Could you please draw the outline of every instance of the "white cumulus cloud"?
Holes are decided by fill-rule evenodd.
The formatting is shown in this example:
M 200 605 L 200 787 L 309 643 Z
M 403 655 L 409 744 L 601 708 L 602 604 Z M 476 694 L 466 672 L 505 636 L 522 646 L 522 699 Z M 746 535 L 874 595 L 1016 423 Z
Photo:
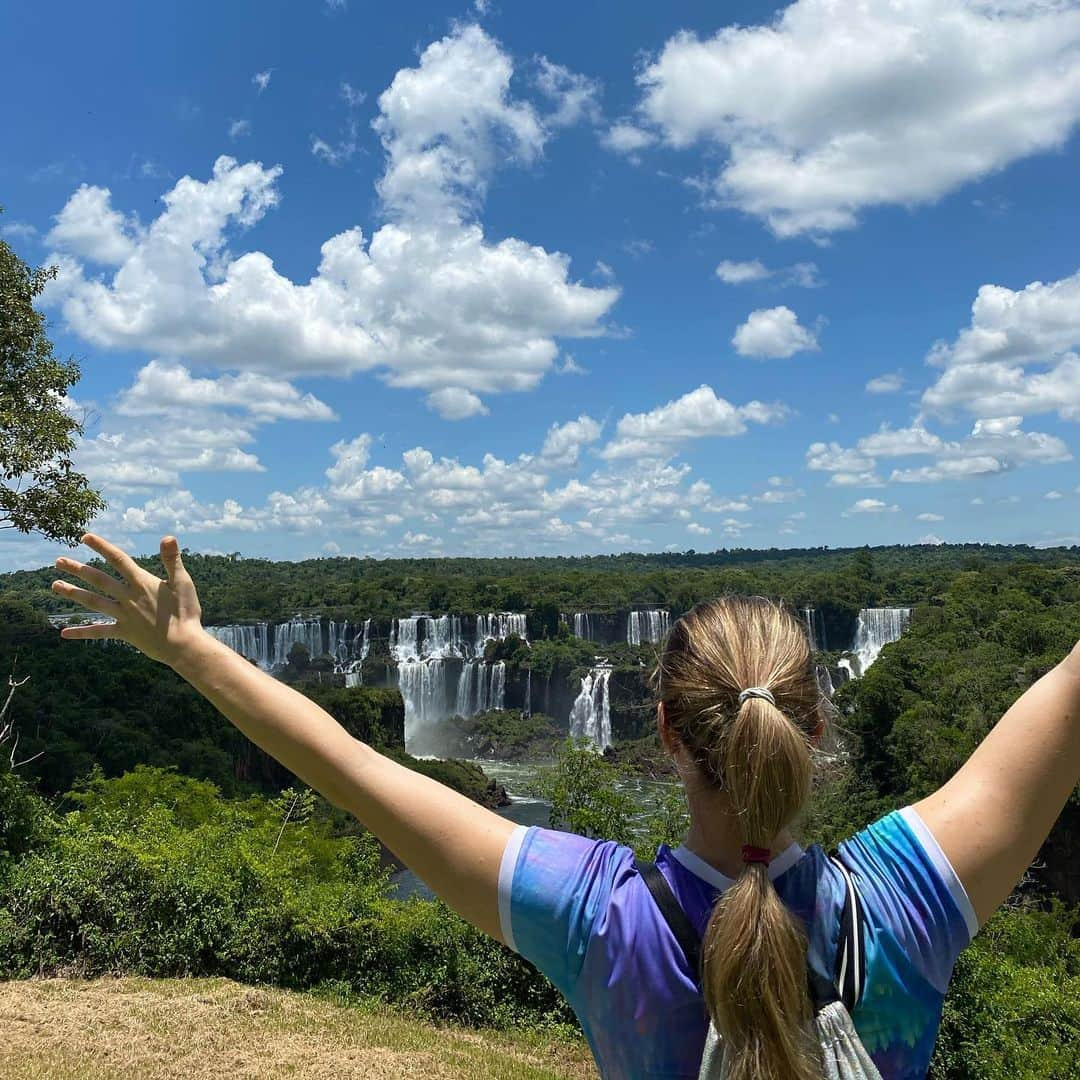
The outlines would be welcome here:
M 640 74 L 642 120 L 676 148 L 702 143 L 722 150 L 725 163 L 706 183 L 713 199 L 763 218 L 777 235 L 822 234 L 854 226 L 861 211 L 873 205 L 926 203 L 1029 155 L 1062 146 L 1080 116 L 1080 12 L 1074 4 L 1025 0 L 988 4 L 959 0 L 881 0 L 841 4 L 833 0 L 796 0 L 765 25 L 725 27 L 707 39 L 685 30 L 673 36 Z
M 767 424 L 785 419 L 789 412 L 786 406 L 752 401 L 742 406 L 736 406 L 717 396 L 710 386 L 705 385 L 646 413 L 626 414 L 617 422 L 614 439 L 599 452 L 607 460 L 622 458 L 667 458 L 685 441 L 705 437 L 727 437 L 741 435 L 746 431 L 748 423 Z
M 736 329 L 732 342 L 739 355 L 761 359 L 787 358 L 798 352 L 819 349 L 815 333 L 799 324 L 796 314 L 788 307 L 782 305 L 768 309 L 757 309 L 750 314 L 745 322 Z
M 479 26 L 465 26 L 425 48 L 416 67 L 400 70 L 380 99 L 375 126 L 387 155 L 378 189 L 388 221 L 369 238 L 356 226 L 324 241 L 316 274 L 303 283 L 282 276 L 267 253 L 255 249 L 234 256 L 233 245 L 279 201 L 280 168 L 220 157 L 207 181 L 184 177 L 164 195 L 161 215 L 142 230 L 110 208 L 106 189 L 79 189 L 61 213 L 51 237 L 63 272 L 46 294 L 72 331 L 97 347 L 152 352 L 163 358 L 282 376 L 375 372 L 392 386 L 421 389 L 444 415 L 475 415 L 481 394 L 531 390 L 554 367 L 560 351 L 556 338 L 598 336 L 620 290 L 585 285 L 571 279 L 569 257 L 513 237 L 490 243 L 472 215 L 481 203 L 492 171 L 504 161 L 532 162 L 540 154 L 547 134 L 531 105 L 510 96 L 512 60 Z M 89 275 L 81 257 L 117 267 L 111 277 Z
M 981 286 L 972 307 L 971 322 L 952 343 L 938 342 L 927 357 L 931 364 L 945 369 L 923 396 L 923 406 L 940 414 L 958 408 L 978 416 L 1023 415 L 1056 412 L 1062 419 L 1080 421 L 1080 281 L 1080 273 L 1051 283 L 1033 282 L 1019 291 L 992 284 Z

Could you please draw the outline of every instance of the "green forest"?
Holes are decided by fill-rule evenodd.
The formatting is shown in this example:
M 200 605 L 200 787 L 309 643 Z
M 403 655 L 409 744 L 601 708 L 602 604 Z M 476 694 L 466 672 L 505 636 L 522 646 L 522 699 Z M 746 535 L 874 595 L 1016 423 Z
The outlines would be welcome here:
M 470 1024 L 571 1030 L 575 1017 L 550 984 L 508 949 L 486 938 L 436 900 L 395 900 L 386 853 L 361 827 L 312 793 L 248 742 L 174 673 L 121 644 L 63 642 L 47 618 L 73 611 L 48 590 L 55 573 L 45 570 L 0 576 L 0 672 L 11 681 L 0 777 L 0 975 L 11 978 L 59 972 L 226 976 L 356 1000 L 378 1000 Z M 489 646 L 514 677 L 564 680 L 569 694 L 599 653 L 612 664 L 614 746 L 602 756 L 567 740 L 567 714 L 513 707 L 448 723 L 446 755 L 498 759 L 544 758 L 536 784 L 558 826 L 626 842 L 651 858 L 659 841 L 679 841 L 686 819 L 678 788 L 668 787 L 643 820 L 623 781 L 630 775 L 664 775 L 663 756 L 651 725 L 645 680 L 657 645 L 591 644 L 571 635 L 565 615 L 660 607 L 676 615 L 706 597 L 734 592 L 769 595 L 820 613 L 829 643 L 846 642 L 860 608 L 894 604 L 912 608 L 910 626 L 861 677 L 839 684 L 832 701 L 846 756 L 822 775 L 797 838 L 830 846 L 886 812 L 926 795 L 950 777 L 1022 691 L 1065 656 L 1080 634 L 1080 550 L 968 545 L 551 559 L 415 560 L 320 559 L 296 564 L 186 553 L 208 624 L 274 621 L 302 614 L 382 622 L 411 613 L 524 612 L 528 643 L 514 636 Z M 1080 794 L 1076 792 L 1021 887 L 960 958 L 951 989 L 931 1075 L 937 1078 L 1073 1077 L 1080 1061 Z M 506 794 L 474 762 L 419 760 L 405 753 L 405 709 L 397 689 L 370 684 L 386 653 L 376 642 L 359 686 L 348 687 L 331 666 L 297 649 L 279 674 L 319 702 L 355 736 L 489 805 L 498 806 Z M 821 648 L 820 663 L 835 670 L 839 650 Z

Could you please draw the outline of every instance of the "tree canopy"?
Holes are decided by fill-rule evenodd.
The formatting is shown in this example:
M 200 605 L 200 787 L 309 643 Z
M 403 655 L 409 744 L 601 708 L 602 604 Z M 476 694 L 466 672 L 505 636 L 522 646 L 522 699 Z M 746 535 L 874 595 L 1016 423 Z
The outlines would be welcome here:
M 71 455 L 83 426 L 70 409 L 67 392 L 78 380 L 81 373 L 76 362 L 56 358 L 43 315 L 34 308 L 34 301 L 57 272 L 54 267 L 32 269 L 0 238 L 0 528 L 13 528 L 74 544 L 92 518 L 106 506 L 102 498 L 72 466 Z

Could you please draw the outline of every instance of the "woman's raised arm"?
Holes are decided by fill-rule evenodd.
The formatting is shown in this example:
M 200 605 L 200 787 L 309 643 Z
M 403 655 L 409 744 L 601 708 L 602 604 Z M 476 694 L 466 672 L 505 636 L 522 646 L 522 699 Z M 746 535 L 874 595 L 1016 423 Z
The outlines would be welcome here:
M 1014 703 L 952 779 L 933 794 L 914 805 L 950 861 L 965 888 L 981 926 L 1012 891 L 1042 845 L 1080 777 L 1080 643 L 1065 660 L 1039 680 Z
M 58 594 L 115 619 L 116 623 L 65 628 L 61 634 L 68 639 L 119 638 L 172 667 L 255 743 L 335 804 L 351 812 L 439 896 L 479 929 L 502 941 L 498 912 L 498 879 L 501 860 L 513 824 L 443 785 L 397 764 L 348 734 L 329 714 L 303 695 L 261 671 L 203 630 L 196 589 L 183 565 L 176 539 L 168 536 L 161 542 L 161 555 L 169 578 L 165 582 L 141 568 L 124 551 L 90 533 L 82 539 L 119 574 L 119 579 L 69 558 L 57 559 L 58 568 L 84 581 L 94 592 L 58 580 L 53 587 Z

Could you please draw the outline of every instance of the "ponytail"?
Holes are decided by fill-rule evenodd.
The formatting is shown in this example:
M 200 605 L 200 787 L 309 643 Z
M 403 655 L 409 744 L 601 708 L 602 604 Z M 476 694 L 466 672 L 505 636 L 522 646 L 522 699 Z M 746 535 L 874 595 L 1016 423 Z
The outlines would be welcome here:
M 675 623 L 657 672 L 658 696 L 676 733 L 712 782 L 727 791 L 745 845 L 768 850 L 778 834 L 796 817 L 810 794 L 813 774 L 810 736 L 820 716 L 820 698 L 805 631 L 783 608 L 764 600 L 733 598 L 703 603 Z M 799 920 L 784 906 L 770 879 L 766 862 L 747 861 L 734 883 L 720 896 L 711 915 L 703 942 L 702 990 L 708 1010 L 723 1044 L 727 1080 L 821 1080 L 824 1073 L 807 984 L 807 938 Z
M 704 937 L 702 987 L 710 1015 L 724 1042 L 725 1075 L 731 1080 L 817 1080 L 823 1076 L 807 984 L 807 939 L 799 922 L 782 903 L 770 879 L 766 863 L 748 861 L 732 886 L 723 893 L 715 906 Z M 812 770 L 807 741 L 773 704 L 752 697 L 741 706 L 724 743 L 723 775 L 742 829 L 744 843 L 767 848 L 789 819 L 788 810 L 793 804 L 796 813 L 809 792 Z

